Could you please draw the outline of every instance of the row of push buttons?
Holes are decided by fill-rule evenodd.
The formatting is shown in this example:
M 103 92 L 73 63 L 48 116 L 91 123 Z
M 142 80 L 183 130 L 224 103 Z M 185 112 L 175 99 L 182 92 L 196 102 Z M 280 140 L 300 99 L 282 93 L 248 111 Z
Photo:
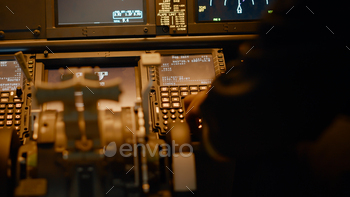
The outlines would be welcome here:
M 184 110 L 181 108 L 177 110 L 175 109 L 169 109 L 171 110 L 164 109 L 162 110 L 163 116 L 162 115 L 163 121 L 163 130 L 160 132 L 165 133 L 170 130 L 168 126 L 170 120 L 171 121 L 175 122 L 175 121 L 178 117 L 182 122 L 184 118 Z M 170 114 L 168 113 L 169 111 L 170 113 Z M 179 113 L 176 113 L 177 112 Z
M 33 65 L 34 61 L 33 60 L 29 60 L 28 63 L 28 70 L 31 76 L 33 76 Z
M 223 73 L 225 73 L 225 69 L 223 55 L 221 54 L 219 54 L 217 55 L 219 64 L 220 71 L 221 75 Z
M 9 99 L 9 97 L 14 95 L 14 92 L 3 92 L 0 94 L 1 98 L 1 102 L 4 103 L 11 101 Z M 23 101 L 19 98 L 13 98 L 13 102 L 20 102 Z
M 17 103 L 15 104 L 11 103 L 9 104 L 0 104 L 0 127 L 5 125 L 8 126 L 12 126 L 13 124 L 16 126 L 15 128 L 18 132 L 20 129 L 21 119 L 22 105 L 21 103 Z
M 162 108 L 181 108 L 181 106 L 180 97 L 184 97 L 188 95 L 190 90 L 190 94 L 198 94 L 199 91 L 204 91 L 208 89 L 208 86 L 204 85 L 200 85 L 199 87 L 197 86 L 183 86 L 177 87 L 179 86 L 169 86 L 171 87 L 165 86 L 161 86 L 160 89 L 161 92 L 160 93 L 162 104 Z

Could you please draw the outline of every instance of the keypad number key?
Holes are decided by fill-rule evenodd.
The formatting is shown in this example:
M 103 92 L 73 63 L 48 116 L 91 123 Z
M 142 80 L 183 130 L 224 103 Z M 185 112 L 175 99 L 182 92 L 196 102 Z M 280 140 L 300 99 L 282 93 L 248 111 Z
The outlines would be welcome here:
M 168 87 L 164 86 L 160 87 L 160 90 L 163 92 L 167 92 L 168 91 Z

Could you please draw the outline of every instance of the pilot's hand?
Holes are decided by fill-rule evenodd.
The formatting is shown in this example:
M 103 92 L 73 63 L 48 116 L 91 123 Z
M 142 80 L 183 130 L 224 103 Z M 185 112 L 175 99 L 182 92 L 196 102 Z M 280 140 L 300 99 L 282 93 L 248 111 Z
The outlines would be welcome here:
M 198 122 L 200 117 L 200 106 L 206 98 L 207 96 L 207 92 L 203 91 L 196 95 L 190 95 L 185 97 L 184 101 L 186 114 L 185 116 L 186 120 L 189 125 L 192 132 L 193 133 L 195 134 L 199 132 L 198 126 Z

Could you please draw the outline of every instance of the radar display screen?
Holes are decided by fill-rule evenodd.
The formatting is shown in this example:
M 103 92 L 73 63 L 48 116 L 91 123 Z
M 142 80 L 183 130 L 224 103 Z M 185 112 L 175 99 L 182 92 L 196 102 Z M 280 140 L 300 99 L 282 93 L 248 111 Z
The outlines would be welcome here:
M 136 87 L 135 67 L 106 67 L 104 68 L 100 68 L 100 71 L 96 73 L 99 78 L 100 86 L 105 86 L 108 81 L 109 80 L 117 78 L 120 78 L 121 80 L 120 88 L 122 92 L 119 98 L 119 102 L 108 100 L 100 100 L 97 107 L 101 110 L 105 110 L 108 109 L 114 111 L 120 111 L 122 107 L 134 107 L 136 100 L 137 100 Z M 61 82 L 61 74 L 58 69 L 49 69 L 48 72 L 47 82 L 56 83 Z M 47 104 L 47 109 L 52 109 L 56 110 L 63 111 L 63 105 L 57 102 L 52 102 Z M 77 77 L 82 77 L 82 72 L 74 72 Z M 79 107 L 83 106 L 83 103 L 80 103 Z M 81 92 L 77 94 L 82 94 Z
M 198 17 L 198 22 L 206 22 L 213 21 L 217 22 L 224 21 L 232 21 L 253 20 L 259 20 L 264 12 L 271 13 L 274 11 L 269 9 L 270 5 L 276 0 L 197 0 L 198 5 L 197 9 Z
M 56 0 L 57 12 L 57 23 L 64 26 L 69 25 L 95 25 L 118 24 L 127 24 L 140 23 L 144 22 L 144 0 L 104 0 L 100 1 L 94 0 Z
M 199 55 L 178 55 L 162 56 L 161 59 L 162 62 L 160 68 L 159 66 L 160 85 L 163 86 L 192 85 L 205 84 L 210 84 L 215 77 L 215 72 L 213 59 L 211 54 L 205 54 Z
M 17 86 L 23 88 L 23 76 L 22 71 L 18 63 L 15 59 L 11 59 L 3 58 L 0 57 L 0 91 L 12 91 L 16 90 Z

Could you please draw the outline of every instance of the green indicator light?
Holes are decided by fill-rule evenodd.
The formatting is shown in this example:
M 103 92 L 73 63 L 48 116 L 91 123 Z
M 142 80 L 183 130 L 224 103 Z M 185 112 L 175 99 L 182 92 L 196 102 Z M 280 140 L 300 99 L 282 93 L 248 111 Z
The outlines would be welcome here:
M 273 10 L 268 10 L 269 15 L 270 14 L 273 13 Z
M 221 18 L 213 18 L 213 21 L 221 21 Z

